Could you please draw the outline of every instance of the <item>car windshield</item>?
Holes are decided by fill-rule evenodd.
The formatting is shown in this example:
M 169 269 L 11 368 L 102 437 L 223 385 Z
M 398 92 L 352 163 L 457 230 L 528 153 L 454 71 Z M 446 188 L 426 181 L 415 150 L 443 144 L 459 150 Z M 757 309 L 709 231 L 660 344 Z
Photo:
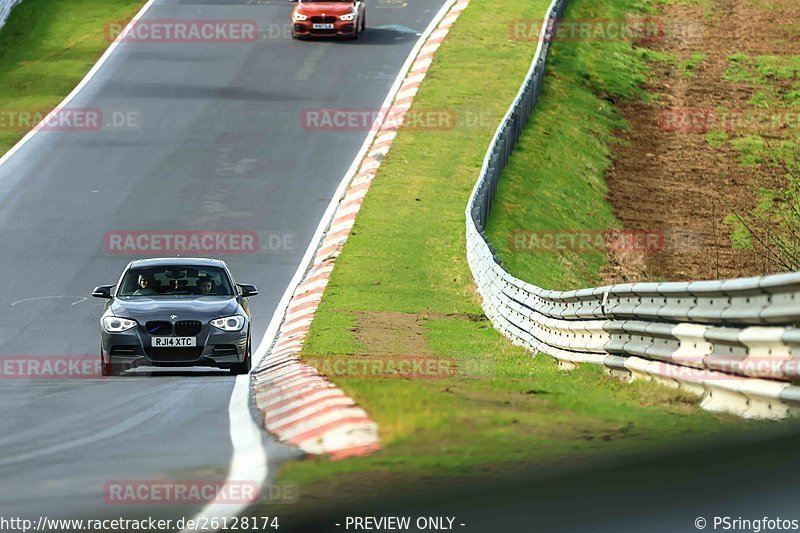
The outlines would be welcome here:
M 233 296 L 234 293 L 227 275 L 222 268 L 214 267 L 199 267 L 174 265 L 168 266 L 137 268 L 130 268 L 123 278 L 118 295 L 123 297 L 142 296 L 154 297 L 187 295 L 202 296 Z

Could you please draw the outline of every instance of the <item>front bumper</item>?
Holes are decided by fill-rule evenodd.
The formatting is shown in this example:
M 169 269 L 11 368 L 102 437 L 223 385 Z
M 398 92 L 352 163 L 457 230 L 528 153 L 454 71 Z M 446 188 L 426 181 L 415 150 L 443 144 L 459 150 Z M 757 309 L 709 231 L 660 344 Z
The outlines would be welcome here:
M 248 349 L 248 323 L 238 332 L 226 332 L 205 324 L 196 336 L 196 347 L 178 348 L 152 347 L 152 336 L 146 331 L 145 326 L 141 325 L 121 333 L 109 333 L 103 330 L 101 336 L 101 353 L 104 361 L 131 367 L 142 366 L 208 366 L 222 368 L 228 368 L 235 364 L 244 362 Z
M 333 29 L 314 29 L 315 22 L 308 20 L 306 21 L 297 21 L 292 23 L 292 33 L 297 36 L 322 37 L 340 37 L 353 36 L 356 31 L 357 20 L 349 21 L 344 21 L 336 20 L 333 24 Z

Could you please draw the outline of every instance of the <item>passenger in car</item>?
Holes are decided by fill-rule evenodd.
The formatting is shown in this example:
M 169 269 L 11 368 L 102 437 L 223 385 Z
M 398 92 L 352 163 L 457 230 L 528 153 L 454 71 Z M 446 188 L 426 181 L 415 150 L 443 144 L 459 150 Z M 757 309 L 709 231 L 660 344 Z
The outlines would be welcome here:
M 199 281 L 200 295 L 210 295 L 214 294 L 214 283 L 210 278 L 206 277 Z

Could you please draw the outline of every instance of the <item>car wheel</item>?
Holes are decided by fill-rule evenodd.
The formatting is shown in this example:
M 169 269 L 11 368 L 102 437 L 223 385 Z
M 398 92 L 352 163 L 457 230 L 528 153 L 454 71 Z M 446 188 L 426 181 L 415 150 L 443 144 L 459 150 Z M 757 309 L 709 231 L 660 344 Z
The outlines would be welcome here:
M 251 345 L 248 339 L 247 352 L 244 361 L 241 363 L 234 364 L 230 369 L 231 374 L 235 375 L 239 375 L 248 374 L 251 369 Z
M 366 13 L 363 14 L 362 19 L 361 30 L 362 32 L 366 30 Z

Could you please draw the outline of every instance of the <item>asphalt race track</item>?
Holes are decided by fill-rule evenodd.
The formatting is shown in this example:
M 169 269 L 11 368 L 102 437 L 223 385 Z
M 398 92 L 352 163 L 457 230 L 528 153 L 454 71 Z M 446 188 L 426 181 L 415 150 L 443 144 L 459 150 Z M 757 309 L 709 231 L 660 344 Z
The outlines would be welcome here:
M 228 262 L 239 282 L 256 284 L 262 293 L 251 301 L 256 325 L 252 344 L 257 347 L 276 306 L 291 279 L 330 200 L 368 133 L 364 128 L 347 131 L 309 131 L 303 127 L 304 110 L 319 108 L 378 109 L 417 39 L 444 2 L 440 0 L 369 1 L 368 30 L 358 42 L 296 42 L 287 35 L 292 2 L 282 1 L 160 0 L 151 7 L 144 19 L 257 19 L 263 35 L 255 42 L 219 43 L 123 43 L 69 106 L 102 110 L 103 126 L 97 130 L 39 132 L 0 168 L 0 275 L 4 276 L 0 293 L 0 358 L 98 356 L 101 300 L 88 297 L 94 285 L 114 283 L 128 260 L 160 253 L 114 253 L 103 245 L 106 232 L 132 231 L 225 230 L 259 232 L 259 253 L 217 255 Z M 224 370 L 138 370 L 117 378 L 49 379 L 0 379 L 0 508 L 13 510 L 14 516 L 82 518 L 144 514 L 172 517 L 192 516 L 202 505 L 147 507 L 106 504 L 103 485 L 112 480 L 225 479 L 232 453 L 227 409 L 235 379 Z M 271 460 L 280 462 L 295 453 L 264 438 Z

